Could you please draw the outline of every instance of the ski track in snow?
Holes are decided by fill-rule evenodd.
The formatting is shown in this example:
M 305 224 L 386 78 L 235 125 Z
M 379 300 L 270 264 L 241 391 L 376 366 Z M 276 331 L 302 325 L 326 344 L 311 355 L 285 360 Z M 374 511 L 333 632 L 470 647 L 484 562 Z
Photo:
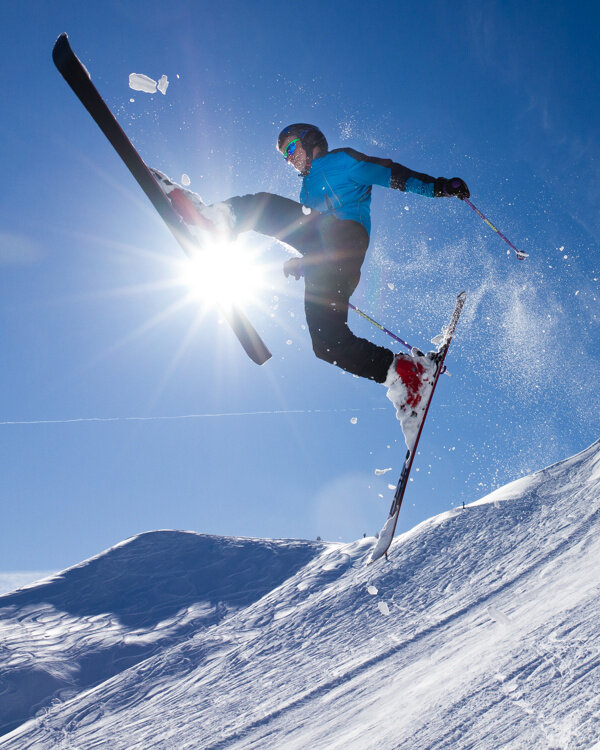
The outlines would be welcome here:
M 363 749 L 548 748 L 566 750 L 592 747 L 600 733 L 600 638 L 597 625 L 600 549 L 600 441 L 577 456 L 507 485 L 472 505 L 436 516 L 394 540 L 388 562 L 365 565 L 375 540 L 365 538 L 351 544 L 218 538 L 183 532 L 155 532 L 141 535 L 38 585 L 0 597 L 0 715 L 5 719 L 1 750 L 28 748 L 286 748 Z

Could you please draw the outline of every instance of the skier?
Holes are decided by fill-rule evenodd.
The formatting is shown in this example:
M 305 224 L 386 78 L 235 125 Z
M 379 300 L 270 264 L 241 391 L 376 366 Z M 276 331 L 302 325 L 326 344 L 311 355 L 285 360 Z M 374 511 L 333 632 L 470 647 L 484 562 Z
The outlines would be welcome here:
M 305 279 L 305 313 L 315 355 L 357 376 L 371 379 L 390 388 L 401 380 L 400 396 L 392 398 L 399 410 L 405 408 L 413 409 L 421 402 L 423 384 L 434 369 L 432 361 L 414 349 L 411 355 L 399 354 L 355 335 L 348 327 L 348 302 L 359 281 L 361 269 L 369 243 L 371 191 L 374 184 L 431 197 L 456 197 L 463 199 L 471 196 L 466 183 L 460 178 L 436 178 L 412 170 L 391 160 L 367 156 L 351 148 L 329 149 L 327 139 L 317 126 L 297 122 L 282 129 L 277 141 L 277 148 L 287 163 L 293 166 L 302 178 L 300 202 L 266 192 L 234 197 L 208 208 L 214 222 L 215 210 L 229 209 L 228 227 L 234 235 L 250 230 L 278 239 L 297 250 L 302 257 L 289 259 L 284 265 L 284 275 Z

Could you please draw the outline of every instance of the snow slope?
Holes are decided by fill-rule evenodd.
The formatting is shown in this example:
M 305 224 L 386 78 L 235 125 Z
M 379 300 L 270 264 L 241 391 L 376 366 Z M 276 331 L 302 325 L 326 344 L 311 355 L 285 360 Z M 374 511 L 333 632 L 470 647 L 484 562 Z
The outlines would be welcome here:
M 600 440 L 579 455 L 512 483 L 468 507 L 436 516 L 395 540 L 388 562 L 365 565 L 374 539 L 345 544 L 219 538 L 180 532 L 156 532 L 138 536 L 48 581 L 0 598 L 0 715 L 6 734 L 0 738 L 0 748 L 248 748 L 323 749 L 600 748 L 600 639 L 598 621 L 600 542 Z

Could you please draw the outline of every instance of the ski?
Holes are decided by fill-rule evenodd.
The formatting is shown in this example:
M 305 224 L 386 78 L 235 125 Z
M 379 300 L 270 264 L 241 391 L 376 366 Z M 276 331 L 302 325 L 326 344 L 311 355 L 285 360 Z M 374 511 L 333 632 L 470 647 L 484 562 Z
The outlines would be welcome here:
M 153 205 L 187 256 L 191 256 L 198 251 L 198 244 L 155 179 L 152 173 L 127 136 L 92 82 L 89 73 L 71 48 L 67 35 L 65 32 L 59 36 L 54 46 L 52 54 L 53 60 L 58 70 L 104 134 Z M 255 363 L 262 365 L 272 356 L 263 341 L 243 312 L 239 308 L 221 306 L 221 310 L 247 354 Z
M 439 345 L 436 360 L 437 364 L 432 385 L 413 445 L 408 448 L 389 514 L 385 524 L 381 531 L 376 545 L 373 550 L 369 559 L 370 564 L 384 556 L 387 558 L 389 548 L 393 539 L 400 511 L 414 459 L 427 414 L 440 376 L 444 369 L 444 362 L 455 330 L 466 299 L 466 292 L 462 291 L 457 297 L 455 307 L 448 325 L 443 329 L 441 341 Z

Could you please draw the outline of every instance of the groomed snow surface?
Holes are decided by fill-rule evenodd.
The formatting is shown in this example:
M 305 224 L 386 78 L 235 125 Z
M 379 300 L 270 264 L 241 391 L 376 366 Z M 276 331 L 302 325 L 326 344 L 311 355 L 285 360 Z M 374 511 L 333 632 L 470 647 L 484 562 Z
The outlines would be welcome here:
M 38 584 L 0 598 L 0 749 L 30 748 L 191 749 L 242 748 L 297 750 L 511 748 L 597 748 L 600 737 L 600 663 L 599 606 L 600 533 L 600 441 L 577 456 L 512 483 L 468 507 L 436 516 L 393 541 L 389 561 L 365 565 L 375 540 L 366 538 L 351 544 L 224 538 L 168 530 L 143 534 Z

